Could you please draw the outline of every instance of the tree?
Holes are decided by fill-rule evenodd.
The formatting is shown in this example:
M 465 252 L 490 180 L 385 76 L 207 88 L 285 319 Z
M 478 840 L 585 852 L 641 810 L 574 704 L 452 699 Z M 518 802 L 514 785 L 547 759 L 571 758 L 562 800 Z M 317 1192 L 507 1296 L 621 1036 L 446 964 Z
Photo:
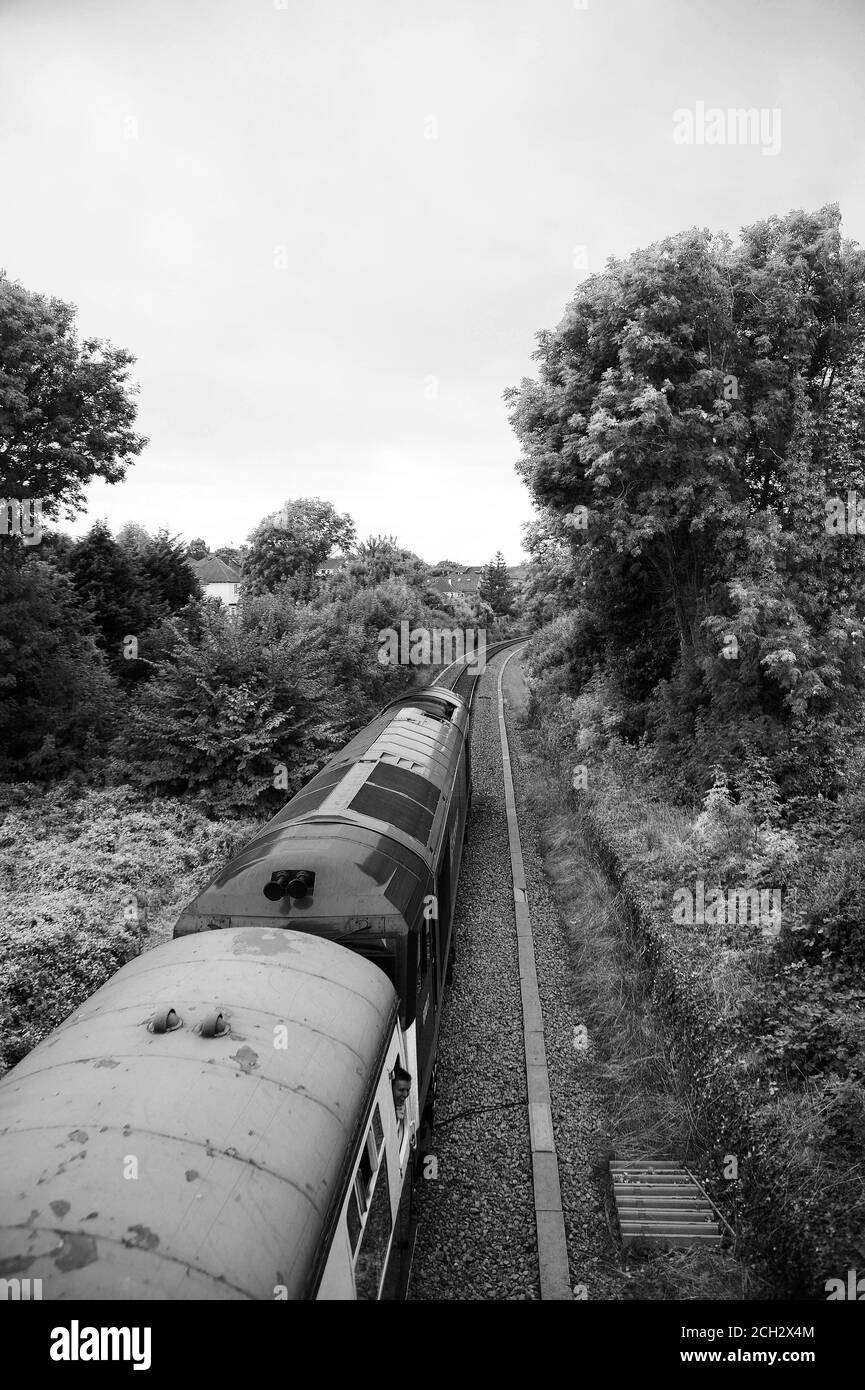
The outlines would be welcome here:
M 417 555 L 399 545 L 394 536 L 370 535 L 366 541 L 360 543 L 342 571 L 331 580 L 331 591 L 347 584 L 350 589 L 374 587 L 390 579 L 402 579 L 410 584 L 421 587 L 425 584 L 430 570 Z
M 29 558 L 5 566 L 5 588 L 0 616 L 0 777 L 52 777 L 66 772 L 98 748 L 112 722 L 114 696 L 92 620 L 81 603 L 69 578 L 47 563 Z
M 185 548 L 176 537 L 170 537 L 166 529 L 162 529 L 144 548 L 140 558 L 140 569 L 149 591 L 149 606 L 148 621 L 152 623 L 168 613 L 173 613 L 183 607 L 190 598 L 201 597 L 200 585 L 186 557 Z
M 142 555 L 152 543 L 153 538 L 147 530 L 137 522 L 130 521 L 124 524 L 116 534 L 116 543 L 126 550 L 138 556 Z
M 537 519 L 524 525 L 524 545 L 530 556 L 522 597 L 524 615 L 531 624 L 539 626 L 552 620 L 563 611 L 575 607 L 579 600 L 581 582 L 573 547 L 562 534 L 555 515 L 540 509 Z
M 64 571 L 68 568 L 69 558 L 76 545 L 75 539 L 67 533 L 55 530 L 47 529 L 42 532 L 42 538 L 38 546 L 25 549 L 25 558 L 36 560 L 55 565 L 57 569 Z
M 69 559 L 69 572 L 76 590 L 92 615 L 99 634 L 99 643 L 110 655 L 114 662 L 122 659 L 122 640 L 128 635 L 139 635 L 149 622 L 150 590 L 137 557 L 115 542 L 105 521 L 97 521 L 75 548 Z
M 249 547 L 245 545 L 240 547 L 219 547 L 213 552 L 216 557 L 222 560 L 226 563 L 239 570 L 243 568 Z
M 248 598 L 233 620 L 221 605 L 200 605 L 200 629 L 193 636 L 177 619 L 172 620 L 175 639 L 153 679 L 141 688 L 131 705 L 130 720 L 117 751 L 135 762 L 134 775 L 146 785 L 167 791 L 190 793 L 209 806 L 224 811 L 249 806 L 261 799 L 281 802 L 314 774 L 323 759 L 343 742 L 352 713 L 348 694 L 335 677 L 326 631 L 317 615 L 299 607 L 284 593 Z M 279 785 L 274 780 L 281 767 L 285 778 Z M 345 646 L 345 628 L 336 637 Z
M 62 505 L 70 518 L 84 503 L 84 486 L 95 476 L 111 483 L 120 481 L 147 441 L 132 430 L 136 415 L 135 389 L 129 380 L 129 370 L 135 359 L 126 351 L 94 338 L 77 341 L 74 306 L 31 292 L 0 274 L 0 496 L 40 498 L 45 516 L 54 518 Z
M 114 540 L 105 522 L 97 522 L 69 556 L 69 569 L 74 585 L 93 616 L 100 634 L 100 643 L 125 676 L 141 677 L 146 673 L 129 660 L 129 654 L 123 648 L 123 639 L 129 635 L 140 639 L 143 632 L 184 607 L 190 598 L 201 598 L 200 585 L 186 559 L 183 546 L 163 528 L 154 538 L 131 524 L 124 528 L 126 544 Z
M 209 555 L 209 548 L 206 541 L 202 537 L 197 537 L 189 541 L 186 547 L 186 553 L 191 560 L 199 560 L 204 558 Z
M 355 526 L 347 514 L 339 515 L 330 503 L 316 497 L 296 499 L 286 502 L 281 512 L 268 515 L 250 535 L 250 549 L 245 561 L 243 576 L 245 588 L 256 594 L 270 592 L 288 583 L 295 597 L 302 601 L 308 600 L 317 586 L 315 573 L 336 547 L 345 550 L 355 538 Z
M 583 283 L 556 331 L 539 334 L 540 379 L 507 392 L 513 425 L 524 449 L 518 467 L 544 520 L 544 547 L 559 567 L 558 593 L 581 613 L 569 659 L 575 664 L 601 662 L 673 757 L 750 756 L 779 748 L 797 722 L 827 714 L 862 685 L 851 657 L 862 625 L 861 587 L 840 609 L 832 598 L 847 539 L 827 536 L 822 519 L 844 424 L 851 425 L 865 318 L 865 252 L 841 239 L 839 208 L 830 206 L 812 214 L 797 212 L 745 228 L 739 245 L 696 228 L 636 254 Z M 748 727 L 758 743 L 747 749 L 740 732 Z M 851 403 L 837 418 L 841 398 Z
M 507 565 L 502 552 L 498 551 L 493 559 L 483 568 L 478 585 L 478 596 L 481 601 L 488 603 L 496 616 L 512 616 L 515 607 L 516 589 L 510 577 Z

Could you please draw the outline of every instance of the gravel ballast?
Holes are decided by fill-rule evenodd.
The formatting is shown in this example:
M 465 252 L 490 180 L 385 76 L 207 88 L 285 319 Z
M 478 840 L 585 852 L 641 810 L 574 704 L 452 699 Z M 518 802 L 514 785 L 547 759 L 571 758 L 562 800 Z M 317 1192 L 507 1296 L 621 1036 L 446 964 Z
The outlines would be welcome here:
M 456 962 L 453 983 L 445 1001 L 438 1053 L 438 1103 L 432 1157 L 418 1193 L 419 1226 L 409 1298 L 414 1299 L 531 1300 L 540 1298 L 516 939 L 496 696 L 502 654 L 491 661 L 477 689 L 472 731 L 473 797 L 455 919 Z M 618 1299 L 623 1278 L 605 1219 L 601 1188 L 592 1174 L 601 1128 L 598 1100 L 581 1085 L 573 1032 L 581 1022 L 570 1003 L 566 937 L 537 855 L 536 838 L 523 806 L 520 734 L 510 721 L 509 738 L 540 988 L 572 1286 L 584 1286 L 577 1296 L 592 1299 Z M 505 694 L 522 700 L 524 689 L 515 655 L 505 675 Z

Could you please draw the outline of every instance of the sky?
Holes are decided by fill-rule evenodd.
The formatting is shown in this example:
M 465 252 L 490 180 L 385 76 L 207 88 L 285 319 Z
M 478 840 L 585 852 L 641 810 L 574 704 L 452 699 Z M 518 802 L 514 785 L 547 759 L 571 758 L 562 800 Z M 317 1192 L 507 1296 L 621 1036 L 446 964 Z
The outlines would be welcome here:
M 498 549 L 518 564 L 533 505 L 514 468 L 520 454 L 501 393 L 534 373 L 535 334 L 558 323 L 579 282 L 614 258 L 696 225 L 731 233 L 770 214 L 840 202 L 845 235 L 865 243 L 863 160 L 865 3 L 851 0 L 490 0 L 0 0 L 0 267 L 27 288 L 74 302 L 81 335 L 105 338 L 135 354 L 140 430 L 150 441 L 122 483 L 88 487 L 88 510 L 65 528 L 80 535 L 100 516 L 115 530 L 126 521 L 219 545 L 239 545 L 260 520 L 292 497 L 320 496 L 354 519 L 359 535 L 391 534 L 425 559 L 483 563 Z M 704 138 L 712 108 L 764 111 L 764 133 L 749 143 L 723 125 Z

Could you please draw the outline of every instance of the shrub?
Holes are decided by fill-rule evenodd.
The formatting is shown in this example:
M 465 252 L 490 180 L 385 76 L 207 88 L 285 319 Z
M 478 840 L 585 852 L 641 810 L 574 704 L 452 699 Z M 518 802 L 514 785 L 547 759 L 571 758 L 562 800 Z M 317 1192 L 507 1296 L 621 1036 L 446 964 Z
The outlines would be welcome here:
M 0 1069 L 14 1064 L 120 967 L 141 950 L 167 939 L 182 908 L 253 833 L 257 822 L 210 821 L 192 806 L 176 801 L 150 800 L 126 787 L 81 793 L 72 783 L 59 783 L 47 795 L 31 783 L 0 787 Z

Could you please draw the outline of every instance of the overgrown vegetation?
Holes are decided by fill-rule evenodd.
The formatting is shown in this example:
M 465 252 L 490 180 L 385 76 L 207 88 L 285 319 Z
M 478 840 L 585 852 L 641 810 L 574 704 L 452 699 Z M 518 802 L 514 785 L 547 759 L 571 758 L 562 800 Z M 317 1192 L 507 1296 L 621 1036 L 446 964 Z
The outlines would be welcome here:
M 180 910 L 257 829 L 257 820 L 212 820 L 181 800 L 146 797 L 126 787 L 81 791 L 67 784 L 50 789 L 23 783 L 0 789 L 0 1071 L 14 1064 L 108 979 L 115 970 L 146 947 L 167 940 Z
M 574 797 L 563 762 L 552 778 L 550 737 L 526 724 L 521 733 L 527 754 L 522 759 L 532 817 L 538 827 L 545 871 L 551 882 L 566 930 L 575 1015 L 586 1025 L 587 1048 L 579 1054 L 579 1074 L 584 1085 L 603 1098 L 603 1128 L 598 1131 L 596 1177 L 603 1191 L 611 1231 L 616 1227 L 615 1206 L 607 1163 L 610 1157 L 673 1159 L 690 1164 L 701 1176 L 708 1139 L 694 1112 L 687 1077 L 675 1063 L 663 1014 L 653 1007 L 650 952 L 646 936 L 596 848 L 597 836 L 587 816 L 585 799 Z M 673 1250 L 631 1244 L 623 1253 L 629 1298 L 641 1300 L 741 1300 L 767 1296 L 759 1275 L 737 1256 L 726 1236 L 724 1248 Z
M 648 754 L 611 734 L 601 749 L 594 743 L 587 787 L 572 791 L 586 836 L 622 891 L 625 933 L 652 974 L 654 1011 L 666 1030 L 686 1087 L 690 1150 L 702 1156 L 707 1187 L 738 1231 L 740 1252 L 783 1298 L 821 1297 L 824 1282 L 857 1265 L 865 1207 L 863 1063 L 865 1056 L 865 990 L 846 960 L 848 903 L 830 900 L 829 882 L 839 872 L 830 855 L 811 882 L 803 875 L 819 868 L 790 831 L 761 817 L 759 806 L 766 787 L 752 774 L 732 789 L 716 782 L 701 803 L 688 807 L 669 801 L 669 788 L 653 776 Z M 736 920 L 676 925 L 672 919 L 673 895 L 696 878 L 725 888 L 787 881 L 790 898 L 798 890 L 798 904 L 777 937 L 764 937 L 760 924 Z M 570 789 L 574 768 L 587 768 L 586 730 L 564 700 L 551 713 L 535 687 L 533 717 L 542 732 L 548 763 L 557 762 L 562 790 Z M 663 1142 L 654 1121 L 645 1116 L 643 1142 L 656 1157 Z M 862 795 L 857 791 L 838 811 L 851 816 Z M 845 949 L 838 956 L 829 945 L 841 932 Z
M 738 244 L 696 229 L 642 251 L 582 283 L 558 330 L 539 335 L 539 379 L 509 393 L 513 423 L 525 451 L 519 466 L 536 503 L 529 605 L 540 628 L 529 649 L 536 720 L 622 893 L 653 970 L 655 1005 L 671 1031 L 713 1174 L 713 1192 L 735 1220 L 746 1252 L 783 1297 L 823 1297 L 823 1283 L 861 1264 L 865 1193 L 865 991 L 863 987 L 863 642 L 865 514 L 858 501 L 865 468 L 865 256 L 841 236 L 837 206 L 796 213 L 746 228 Z

